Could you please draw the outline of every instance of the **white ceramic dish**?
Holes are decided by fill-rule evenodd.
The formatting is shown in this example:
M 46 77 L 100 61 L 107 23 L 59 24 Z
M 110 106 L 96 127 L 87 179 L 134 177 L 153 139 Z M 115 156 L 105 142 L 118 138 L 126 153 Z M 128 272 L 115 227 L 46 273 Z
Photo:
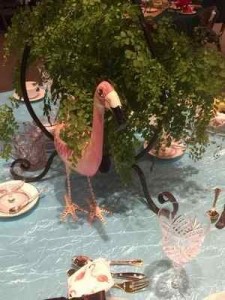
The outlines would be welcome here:
M 148 152 L 150 155 L 155 157 L 159 159 L 165 160 L 174 159 L 179 157 L 183 155 L 186 149 L 186 147 L 180 142 L 172 142 L 171 146 L 165 148 L 165 151 L 161 151 L 157 152 L 154 148 L 152 149 Z M 147 143 L 145 141 L 144 146 L 145 149 L 147 147 Z
M 39 193 L 35 186 L 24 182 L 20 180 L 14 180 L 12 181 L 7 181 L 0 184 L 0 217 L 5 218 L 10 218 L 18 216 L 23 214 L 27 212 L 35 206 L 39 199 Z
M 158 154 L 153 150 L 149 151 L 149 154 L 160 159 L 166 160 L 168 159 L 172 159 L 182 156 L 184 154 L 184 150 L 180 148 L 181 149 L 168 149 L 168 152 L 166 148 L 166 151 L 164 153 L 162 152 Z

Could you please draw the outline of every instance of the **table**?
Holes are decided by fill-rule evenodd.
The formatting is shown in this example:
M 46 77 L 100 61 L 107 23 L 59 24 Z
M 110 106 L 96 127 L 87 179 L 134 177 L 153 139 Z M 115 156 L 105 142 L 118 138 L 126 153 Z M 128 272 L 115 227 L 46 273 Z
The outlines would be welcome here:
M 194 28 L 198 26 L 200 21 L 199 16 L 200 12 L 201 14 L 202 9 L 198 7 L 197 9 L 196 7 L 197 12 L 196 14 L 190 15 L 186 15 L 182 14 L 178 11 L 168 8 L 162 10 L 154 13 L 147 13 L 145 14 L 147 18 L 150 17 L 154 18 L 154 22 L 155 20 L 156 22 L 165 17 L 167 18 L 171 18 L 173 23 L 176 27 L 177 28 L 188 35 L 191 36 L 193 33 Z
M 99 174 L 92 179 L 98 202 L 104 204 L 114 212 L 112 216 L 108 216 L 106 226 L 96 221 L 91 227 L 87 222 L 85 216 L 80 215 L 79 221 L 75 223 L 71 222 L 62 223 L 58 220 L 63 208 L 63 195 L 65 191 L 65 177 L 63 165 L 60 161 L 56 160 L 44 181 L 34 183 L 41 193 L 39 204 L 26 215 L 13 219 L 0 219 L 0 290 L 5 300 L 41 300 L 53 297 L 66 295 L 67 278 L 66 273 L 70 266 L 72 256 L 82 254 L 95 258 L 102 257 L 114 259 L 123 258 L 143 258 L 144 266 L 140 268 L 122 267 L 114 267 L 113 270 L 134 270 L 145 273 L 150 276 L 152 283 L 147 291 L 135 294 L 126 294 L 119 290 L 112 289 L 109 295 L 124 299 L 139 300 L 182 299 L 181 294 L 173 299 L 169 293 L 162 295 L 160 288 L 168 273 L 169 263 L 162 251 L 160 240 L 161 236 L 157 218 L 144 204 L 140 186 L 136 177 L 127 189 L 121 183 L 118 177 L 113 170 L 106 174 Z M 211 136 L 212 142 L 201 161 L 195 162 L 190 159 L 187 152 L 181 160 L 173 162 L 156 163 L 151 171 L 151 162 L 147 159 L 142 162 L 151 193 L 154 198 L 162 191 L 170 191 L 182 202 L 189 202 L 193 204 L 193 209 L 200 209 L 205 212 L 210 208 L 213 197 L 212 188 L 216 186 L 225 189 L 224 175 L 225 157 L 224 141 L 221 137 Z M 188 300 L 201 300 L 210 293 L 224 290 L 225 283 L 224 268 L 225 235 L 224 230 L 218 230 L 213 226 L 199 256 L 186 266 L 187 290 L 189 294 L 184 298 Z M 85 204 L 84 200 L 87 195 L 87 182 L 84 177 L 74 173 L 72 177 L 72 186 L 74 199 Z M 0 159 L 0 182 L 10 179 L 9 167 L 10 163 Z M 24 103 L 15 113 L 20 120 L 28 119 Z M 0 93 L 0 104 L 4 103 L 13 92 Z M 225 195 L 223 191 L 218 204 L 218 210 L 223 207 Z M 36 111 L 42 107 L 42 101 L 34 104 Z M 218 158 L 214 156 L 216 149 L 220 149 Z
M 204 8 L 205 7 L 216 6 L 219 12 L 219 14 L 216 20 L 216 23 L 225 23 L 225 2 L 220 0 L 202 0 L 202 4 Z

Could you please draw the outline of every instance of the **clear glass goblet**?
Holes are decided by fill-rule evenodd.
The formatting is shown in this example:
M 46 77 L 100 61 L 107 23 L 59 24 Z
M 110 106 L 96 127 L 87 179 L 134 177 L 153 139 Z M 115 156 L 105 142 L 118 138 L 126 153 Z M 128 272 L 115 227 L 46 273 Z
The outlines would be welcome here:
M 198 255 L 200 251 L 205 238 L 210 229 L 210 219 L 204 211 L 196 210 L 191 204 L 179 203 L 179 207 L 177 213 L 173 208 L 173 202 L 165 202 L 159 211 L 158 216 L 162 234 L 162 245 L 164 252 L 173 263 L 174 271 L 173 276 L 171 276 L 171 280 L 168 288 L 182 290 L 182 281 L 181 270 L 184 266 L 188 262 Z

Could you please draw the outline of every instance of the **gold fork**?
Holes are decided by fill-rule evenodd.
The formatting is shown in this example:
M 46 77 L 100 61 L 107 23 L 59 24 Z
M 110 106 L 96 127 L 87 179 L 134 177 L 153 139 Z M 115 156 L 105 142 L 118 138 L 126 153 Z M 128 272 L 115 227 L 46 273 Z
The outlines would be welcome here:
M 115 288 L 118 288 L 123 290 L 128 293 L 134 293 L 145 288 L 149 285 L 149 279 L 145 278 L 145 279 L 136 280 L 132 281 L 127 281 L 120 283 L 116 283 L 112 286 Z

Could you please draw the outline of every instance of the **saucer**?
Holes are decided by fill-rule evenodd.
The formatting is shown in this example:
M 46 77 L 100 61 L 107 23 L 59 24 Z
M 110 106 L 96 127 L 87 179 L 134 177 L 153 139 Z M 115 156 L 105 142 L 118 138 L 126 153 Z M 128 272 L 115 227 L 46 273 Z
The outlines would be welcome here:
M 24 182 L 20 180 L 14 180 L 12 181 L 7 181 L 0 184 L 0 217 L 5 218 L 9 218 L 18 216 L 23 214 L 27 212 L 35 206 L 39 199 L 39 193 L 35 186 Z
M 45 90 L 44 88 L 40 87 L 39 88 L 40 90 L 38 96 L 37 96 L 33 98 L 28 99 L 30 100 L 30 102 L 38 101 L 42 100 L 45 96 L 46 91 Z M 24 101 L 24 100 L 21 96 L 21 99 L 18 94 L 15 92 L 14 91 L 13 98 L 19 101 Z
M 186 148 L 182 143 L 176 142 L 172 142 L 170 146 L 171 147 L 165 147 L 165 151 L 160 150 L 160 148 L 158 152 L 154 148 L 149 151 L 148 154 L 162 160 L 166 160 L 173 159 L 180 157 L 183 155 L 186 149 Z M 147 145 L 147 144 L 145 142 L 144 147 L 145 149 Z
M 158 154 L 154 149 L 149 151 L 149 154 L 157 158 L 165 160 L 170 159 L 172 159 L 182 156 L 184 153 L 183 149 L 179 148 L 180 149 L 176 149 L 172 147 L 171 147 L 167 149 L 166 150 L 165 152 L 161 151 L 160 150 Z

